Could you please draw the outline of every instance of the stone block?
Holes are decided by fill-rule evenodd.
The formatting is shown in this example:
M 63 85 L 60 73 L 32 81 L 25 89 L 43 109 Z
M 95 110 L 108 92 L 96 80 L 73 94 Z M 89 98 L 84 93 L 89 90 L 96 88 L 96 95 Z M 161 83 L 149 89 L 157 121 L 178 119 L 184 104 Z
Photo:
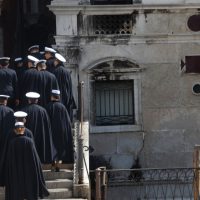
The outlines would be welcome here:
M 96 155 L 109 154 L 115 154 L 117 151 L 117 135 L 115 133 L 111 134 L 107 133 L 105 134 L 90 134 L 90 144 L 94 149 L 94 151 L 92 155 Z

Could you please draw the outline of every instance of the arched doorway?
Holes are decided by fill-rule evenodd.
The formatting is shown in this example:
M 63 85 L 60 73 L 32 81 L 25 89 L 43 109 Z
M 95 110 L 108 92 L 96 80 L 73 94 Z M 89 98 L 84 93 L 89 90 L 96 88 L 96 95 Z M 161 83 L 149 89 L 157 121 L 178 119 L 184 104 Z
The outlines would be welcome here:
M 27 48 L 32 45 L 36 44 L 40 45 L 42 51 L 44 46 L 49 46 L 54 44 L 54 40 L 53 35 L 55 35 L 56 27 L 55 19 L 55 15 L 46 6 L 50 4 L 50 0 L 41 0 L 43 1 L 35 0 L 4 0 L 2 6 L 2 12 L 1 19 L 3 30 L 3 49 L 4 55 L 13 57 L 22 56 L 26 55 Z

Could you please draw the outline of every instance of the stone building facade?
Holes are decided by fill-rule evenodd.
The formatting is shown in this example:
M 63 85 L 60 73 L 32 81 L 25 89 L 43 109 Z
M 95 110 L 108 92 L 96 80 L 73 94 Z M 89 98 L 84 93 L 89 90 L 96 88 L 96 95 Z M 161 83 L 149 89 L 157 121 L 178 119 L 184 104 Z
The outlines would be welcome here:
M 191 167 L 194 146 L 200 143 L 200 127 L 199 118 L 200 91 L 199 87 L 200 49 L 200 31 L 199 27 L 200 5 L 199 0 L 142 0 L 122 1 L 117 5 L 117 0 L 111 0 L 105 5 L 106 0 L 59 0 L 53 0 L 48 7 L 56 16 L 56 25 L 55 46 L 68 60 L 67 66 L 72 73 L 74 96 L 78 103 L 78 92 L 77 87 L 79 82 L 84 81 L 84 120 L 90 122 L 90 145 L 96 150 L 90 155 L 106 160 L 109 166 L 113 168 L 131 168 L 134 164 L 137 157 L 142 167 Z M 4 55 L 3 48 L 3 29 L 0 15 L 0 55 Z M 0 12 L 2 5 L 5 1 L 0 1 Z M 33 8 L 37 7 L 33 0 Z
M 142 167 L 191 167 L 192 163 L 194 146 L 200 143 L 200 102 L 199 89 L 200 75 L 198 70 L 200 50 L 200 28 L 196 19 L 199 15 L 200 5 L 199 0 L 178 0 L 174 1 L 164 0 L 148 0 L 136 1 L 131 4 L 112 5 L 91 5 L 89 1 L 79 1 L 53 0 L 49 8 L 56 16 L 56 46 L 69 60 L 68 66 L 72 72 L 72 77 L 74 85 L 74 97 L 78 99 L 77 87 L 79 82 L 84 81 L 84 120 L 90 122 L 90 144 L 95 150 L 91 155 L 104 158 L 112 168 L 131 168 L 134 164 L 137 157 Z

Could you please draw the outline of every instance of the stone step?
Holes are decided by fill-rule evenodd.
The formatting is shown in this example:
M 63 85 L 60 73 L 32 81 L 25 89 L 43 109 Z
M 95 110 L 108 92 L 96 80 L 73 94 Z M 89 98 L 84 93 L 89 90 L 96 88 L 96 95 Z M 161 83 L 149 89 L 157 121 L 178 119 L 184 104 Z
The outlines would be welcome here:
M 56 179 L 54 180 L 47 180 L 46 183 L 48 189 L 57 188 L 72 188 L 73 184 L 73 181 L 69 179 Z
M 5 200 L 5 194 L 4 193 L 0 193 L 0 200 Z
M 76 198 L 66 198 L 66 200 L 86 200 L 88 199 Z M 54 199 L 57 200 L 64 200 L 62 199 Z M 42 199 L 45 200 L 51 200 L 49 199 Z
M 72 198 L 72 191 L 70 189 L 66 188 L 59 188 L 57 189 L 48 189 L 48 190 L 50 194 L 48 197 L 50 199 L 61 199 Z
M 71 170 L 65 169 L 63 169 L 59 172 L 53 172 L 50 170 L 43 170 L 43 172 L 45 180 L 49 180 L 62 179 L 73 179 L 73 171 Z
M 67 169 L 72 170 L 73 169 L 73 165 L 75 164 L 59 164 L 60 169 Z M 45 170 L 51 170 L 52 165 L 50 164 L 42 164 L 42 169 Z

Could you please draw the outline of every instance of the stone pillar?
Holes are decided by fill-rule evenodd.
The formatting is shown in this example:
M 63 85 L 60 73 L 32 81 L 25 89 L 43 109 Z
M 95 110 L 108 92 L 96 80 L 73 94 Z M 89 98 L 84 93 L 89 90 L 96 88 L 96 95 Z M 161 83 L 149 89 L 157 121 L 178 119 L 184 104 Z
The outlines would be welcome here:
M 89 123 L 87 122 L 83 122 L 82 127 L 80 122 L 76 122 L 75 125 L 74 143 L 75 149 L 75 155 L 74 174 L 74 178 L 73 193 L 73 197 L 79 197 L 89 199 L 90 195 L 89 176 Z
M 77 104 L 78 96 L 77 90 L 78 84 L 78 72 L 79 56 L 80 50 L 79 46 L 78 27 L 77 22 L 78 24 L 78 19 L 79 9 L 77 9 L 79 2 L 79 0 L 68 0 L 70 1 L 62 0 L 55 0 L 51 2 L 51 5 L 49 5 L 49 9 L 56 15 L 56 34 L 55 38 L 56 44 L 54 48 L 58 49 L 61 54 L 65 57 L 67 61 L 66 66 L 71 72 L 73 90 L 73 94 L 76 102 Z M 72 6 L 75 9 L 71 9 Z

